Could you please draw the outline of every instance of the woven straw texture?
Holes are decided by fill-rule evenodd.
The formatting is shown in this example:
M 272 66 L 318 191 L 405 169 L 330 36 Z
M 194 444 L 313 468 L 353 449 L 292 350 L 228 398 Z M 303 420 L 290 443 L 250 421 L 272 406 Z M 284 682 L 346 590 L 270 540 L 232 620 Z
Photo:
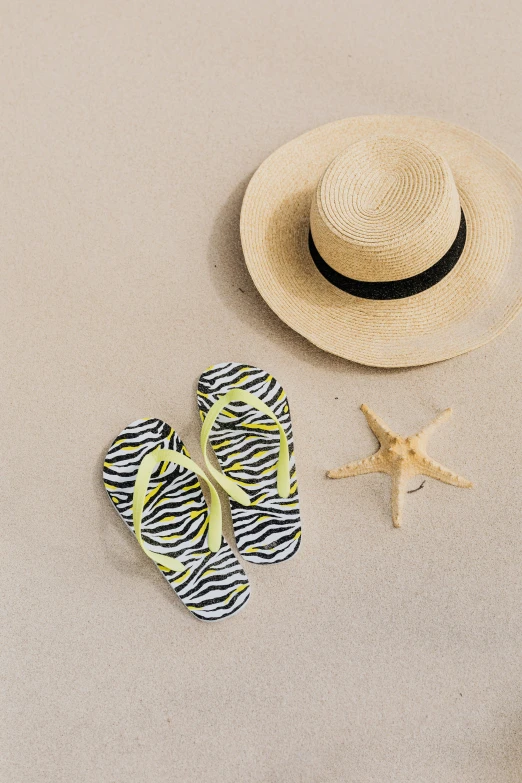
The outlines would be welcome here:
M 476 134 L 462 128 L 428 118 L 389 116 L 354 117 L 320 127 L 281 147 L 264 162 L 252 178 L 244 199 L 241 217 L 241 237 L 246 263 L 259 292 L 283 321 L 322 349 L 362 364 L 385 367 L 421 365 L 446 359 L 481 346 L 502 332 L 522 307 L 521 261 L 522 171 L 502 152 Z M 440 282 L 425 291 L 403 299 L 379 301 L 355 297 L 331 285 L 315 267 L 307 247 L 310 228 L 317 248 L 329 265 L 344 275 L 367 281 L 399 280 L 422 272 L 444 255 L 456 237 L 461 207 L 467 222 L 466 246 L 456 266 Z

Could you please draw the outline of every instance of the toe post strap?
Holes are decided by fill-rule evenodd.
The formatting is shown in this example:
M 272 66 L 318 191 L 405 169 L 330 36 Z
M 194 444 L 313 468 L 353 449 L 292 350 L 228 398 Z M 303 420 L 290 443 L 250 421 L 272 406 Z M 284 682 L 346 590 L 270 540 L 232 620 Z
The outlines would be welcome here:
M 231 389 L 217 400 L 211 407 L 205 417 L 201 432 L 201 448 L 204 456 L 207 469 L 218 484 L 235 500 L 245 506 L 250 506 L 250 501 L 248 495 L 234 480 L 217 470 L 210 464 L 207 451 L 208 439 L 212 428 L 219 414 L 233 402 L 241 402 L 251 406 L 272 419 L 279 431 L 280 445 L 277 463 L 277 487 L 280 497 L 288 498 L 290 494 L 290 462 L 288 442 L 284 429 L 274 412 L 259 398 L 243 389 Z
M 221 546 L 222 534 L 222 517 L 219 497 L 214 487 L 203 472 L 194 461 L 180 452 L 168 449 L 158 448 L 146 455 L 141 462 L 137 474 L 133 493 L 132 512 L 134 530 L 138 541 L 145 554 L 157 564 L 163 566 L 171 571 L 184 571 L 188 568 L 179 559 L 151 551 L 146 545 L 142 537 L 142 520 L 147 491 L 151 477 L 158 465 L 162 463 L 174 463 L 193 472 L 206 483 L 210 491 L 211 501 L 209 505 L 208 528 L 208 545 L 211 552 L 218 552 Z

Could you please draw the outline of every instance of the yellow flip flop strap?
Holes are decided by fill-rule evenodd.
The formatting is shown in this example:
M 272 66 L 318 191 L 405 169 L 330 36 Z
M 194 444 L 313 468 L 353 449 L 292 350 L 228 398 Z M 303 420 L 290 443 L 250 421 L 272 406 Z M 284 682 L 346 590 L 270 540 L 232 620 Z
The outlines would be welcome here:
M 188 568 L 179 559 L 153 552 L 147 548 L 141 534 L 141 524 L 146 495 L 151 476 L 158 464 L 165 462 L 175 463 L 192 471 L 207 484 L 210 490 L 211 499 L 209 510 L 208 546 L 212 552 L 216 552 L 220 549 L 222 537 L 222 517 L 219 497 L 215 489 L 201 469 L 190 458 L 179 452 L 168 449 L 159 448 L 147 454 L 140 463 L 134 487 L 132 511 L 134 530 L 139 543 L 146 555 L 156 563 L 163 566 L 172 571 L 184 571 Z
M 248 495 L 238 485 L 235 481 L 217 470 L 211 465 L 208 458 L 207 449 L 209 434 L 219 414 L 232 402 L 243 402 L 255 408 L 269 417 L 274 421 L 279 431 L 280 439 L 280 446 L 277 464 L 277 487 L 279 495 L 283 498 L 287 498 L 290 493 L 290 481 L 289 452 L 287 438 L 284 430 L 277 417 L 269 407 L 256 396 L 242 389 L 232 389 L 217 400 L 209 410 L 202 425 L 201 438 L 201 448 L 205 459 L 207 470 L 212 476 L 233 499 L 245 506 L 250 506 Z

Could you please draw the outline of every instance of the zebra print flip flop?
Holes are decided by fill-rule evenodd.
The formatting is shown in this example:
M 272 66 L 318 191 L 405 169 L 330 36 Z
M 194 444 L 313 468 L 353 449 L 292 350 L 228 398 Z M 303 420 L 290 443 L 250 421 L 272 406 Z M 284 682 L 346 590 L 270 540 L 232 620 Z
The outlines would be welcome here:
M 208 470 L 229 495 L 235 535 L 239 552 L 248 561 L 261 564 L 277 563 L 291 558 L 299 549 L 301 537 L 300 516 L 292 431 L 288 400 L 282 387 L 272 376 L 262 370 L 248 365 L 228 362 L 212 366 L 200 376 L 197 395 L 202 423 L 201 444 Z M 206 455 L 208 440 L 216 454 L 222 473 L 211 466 Z
M 246 604 L 250 595 L 249 581 L 238 560 L 221 535 L 221 510 L 217 493 L 202 471 L 190 458 L 180 438 L 169 425 L 158 419 L 141 419 L 133 423 L 120 433 L 111 446 L 104 463 L 103 480 L 111 501 L 130 531 L 134 533 L 146 554 L 153 560 L 185 606 L 199 620 L 216 621 L 233 615 Z M 204 498 L 198 476 L 210 485 L 211 503 L 209 509 Z

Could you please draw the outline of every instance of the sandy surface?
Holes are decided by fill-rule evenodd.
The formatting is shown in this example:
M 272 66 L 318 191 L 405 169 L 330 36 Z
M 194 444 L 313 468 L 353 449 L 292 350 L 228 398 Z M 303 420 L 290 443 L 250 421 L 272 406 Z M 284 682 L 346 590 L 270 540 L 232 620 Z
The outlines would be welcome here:
M 2 292 L 2 414 L 4 441 L 1 483 L 1 783 L 156 783 L 162 781 L 233 783 L 509 783 L 522 782 L 521 398 L 520 394 L 522 318 L 486 348 L 441 364 L 409 370 L 383 371 L 360 367 L 324 354 L 282 324 L 256 293 L 243 264 L 237 230 L 241 199 L 252 172 L 272 150 L 310 127 L 345 116 L 369 113 L 425 114 L 461 124 L 488 137 L 521 164 L 520 11 L 517 1 L 365 2 L 204 2 L 103 0 L 7 3 L 1 3 Z M 292 405 L 303 512 L 303 542 L 298 558 L 276 567 L 246 566 L 254 593 L 246 610 L 233 619 L 213 626 L 195 622 L 128 534 L 106 498 L 100 471 L 106 448 L 121 428 L 140 416 L 159 416 L 173 425 L 199 461 L 196 378 L 208 365 L 226 360 L 246 361 L 271 371 L 284 384 Z M 375 443 L 357 406 L 365 401 L 399 432 L 414 431 L 449 404 L 455 414 L 431 439 L 431 455 L 476 482 L 473 491 L 431 482 L 409 497 L 404 527 L 394 531 L 390 521 L 388 477 L 378 475 L 329 482 L 324 471 L 371 452 Z

